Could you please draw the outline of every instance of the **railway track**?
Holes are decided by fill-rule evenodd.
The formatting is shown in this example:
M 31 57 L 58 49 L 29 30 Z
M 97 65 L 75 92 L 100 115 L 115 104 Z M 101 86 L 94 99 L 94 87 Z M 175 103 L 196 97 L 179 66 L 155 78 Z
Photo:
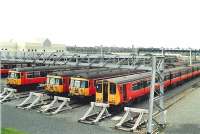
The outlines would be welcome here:
M 30 90 L 22 92 L 17 92 L 17 90 L 12 88 L 7 88 L 6 85 L 0 95 L 0 102 L 3 103 L 14 100 L 23 98 L 28 97 L 29 93 L 35 91 L 33 92 L 39 93 L 43 93 L 43 90 L 42 89 L 36 90 Z
M 37 112 L 42 113 L 48 115 L 52 115 L 63 112 L 65 111 L 74 109 L 82 107 L 89 104 L 84 103 L 83 105 L 83 103 L 81 104 L 76 101 L 70 101 L 67 105 L 63 105 L 62 107 L 62 105 L 62 102 L 59 102 L 57 105 L 52 106 L 54 105 L 50 106 L 52 107 L 47 108 L 47 106 L 53 102 L 52 98 L 47 104 L 42 106 L 43 107 L 38 108 Z M 60 107 L 61 105 L 61 108 L 58 107 Z M 61 104 L 59 104 L 59 103 L 61 103 Z
M 173 94 L 173 91 L 167 91 L 166 95 L 164 97 L 165 104 L 165 108 L 166 110 L 168 109 L 178 102 L 185 97 L 190 93 L 194 91 L 195 90 L 194 86 L 199 87 L 200 87 L 200 85 L 197 84 L 200 82 L 200 78 L 196 78 L 191 81 L 170 90 L 174 90 L 175 91 Z
M 45 93 L 42 93 L 30 92 L 29 96 L 19 104 L 16 107 L 21 109 L 28 110 L 34 109 L 38 111 L 36 112 L 42 113 L 48 115 L 54 115 L 61 112 L 69 110 L 78 108 L 89 104 L 84 102 L 81 103 L 76 100 L 74 100 L 70 98 L 66 97 L 54 96 L 50 96 Z
M 184 84 L 175 88 L 170 89 L 175 91 L 167 91 L 167 92 L 164 97 L 165 104 L 165 108 L 164 111 L 166 111 L 167 110 L 180 101 L 190 93 L 194 91 L 195 90 L 194 86 L 196 87 L 200 87 L 200 85 L 196 84 L 200 82 L 200 78 L 196 78 L 186 84 Z M 140 114 L 135 114 L 131 119 L 126 121 L 122 124 L 120 125 L 123 126 L 119 128 L 115 126 L 115 128 L 119 129 L 120 130 L 128 131 L 132 131 L 132 129 L 138 118 L 139 118 Z M 137 133 L 145 133 L 144 128 L 145 130 L 148 119 L 146 118 L 149 116 L 145 116 L 147 117 L 138 125 L 138 130 L 140 131 L 134 131 Z M 154 111 L 153 117 L 155 122 L 156 122 L 158 126 L 161 125 L 155 120 L 161 113 L 161 111 Z M 153 131 L 154 133 L 158 133 L 164 129 L 166 127 L 161 126 L 161 127 L 155 127 Z M 142 108 L 148 108 L 148 103 L 144 104 L 143 104 Z

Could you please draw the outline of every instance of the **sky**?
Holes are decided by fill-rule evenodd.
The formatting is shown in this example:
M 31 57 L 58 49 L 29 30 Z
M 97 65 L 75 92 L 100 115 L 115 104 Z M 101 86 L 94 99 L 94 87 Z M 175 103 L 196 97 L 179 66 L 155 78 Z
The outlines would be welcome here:
M 129 47 L 133 45 L 136 47 L 157 47 L 174 48 L 178 47 L 183 48 L 200 48 L 200 4 L 199 0 L 0 0 L 0 40 L 11 39 L 26 41 L 35 38 L 48 38 L 53 42 L 64 43 L 68 46 L 99 46 L 101 45 L 106 46 Z

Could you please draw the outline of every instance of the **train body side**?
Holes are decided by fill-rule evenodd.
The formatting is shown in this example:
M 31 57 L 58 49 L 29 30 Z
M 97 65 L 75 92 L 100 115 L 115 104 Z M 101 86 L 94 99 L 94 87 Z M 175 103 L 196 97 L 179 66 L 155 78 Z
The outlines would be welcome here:
M 48 73 L 44 72 L 43 73 L 41 72 L 23 72 L 13 71 L 9 71 L 9 77 L 7 79 L 7 85 L 14 88 L 28 87 L 32 87 L 36 86 L 40 84 L 44 84 L 46 81 L 47 80 L 46 75 Z
M 118 97 L 120 94 L 120 101 L 116 101 L 119 102 L 114 104 L 114 105 L 118 104 L 117 105 L 128 102 L 131 100 L 134 100 L 150 93 L 150 82 L 149 84 L 145 84 L 145 87 L 144 85 L 140 86 L 141 87 L 135 90 L 131 88 L 135 87 L 133 86 L 137 84 L 138 84 L 142 81 L 146 81 L 144 78 L 143 80 L 133 81 L 135 82 L 130 82 L 126 84 L 126 92 L 127 92 L 126 98 L 122 92 L 121 93 L 122 89 L 121 90 L 122 85 L 117 85 L 117 93 L 119 93 Z M 196 67 L 193 71 L 192 68 L 188 68 L 184 71 L 186 71 L 184 74 L 182 70 L 175 72 L 170 72 L 164 76 L 169 75 L 170 75 L 170 79 L 169 77 L 165 78 L 164 85 L 165 91 L 167 87 L 174 85 L 181 84 L 179 83 L 186 81 L 184 80 L 189 80 L 193 78 L 194 77 L 198 77 L 196 76 L 200 75 L 200 68 Z M 156 83 L 155 84 L 155 90 L 159 89 L 160 88 L 160 84 Z M 148 79 L 147 81 L 149 81 Z M 112 102 L 111 100 L 110 102 Z
M 146 95 L 150 93 L 150 89 L 151 77 L 147 77 L 149 76 L 139 79 L 122 83 L 115 83 L 114 79 L 108 79 L 112 81 L 107 81 L 108 85 L 107 92 L 108 99 L 105 99 L 105 93 L 103 85 L 104 82 L 105 84 L 105 81 L 99 81 L 97 87 L 99 88 L 96 93 L 96 102 L 101 102 L 108 103 L 111 105 L 118 105 L 130 102 L 130 101 L 134 101 L 136 99 Z M 164 85 L 165 91 L 168 87 L 175 86 L 181 84 L 187 80 L 189 80 L 200 75 L 200 66 L 198 65 L 195 66 L 182 68 L 183 69 L 178 69 L 175 71 L 167 71 L 169 72 L 165 73 Z M 160 85 L 156 80 L 155 85 L 155 90 L 156 90 L 160 89 Z M 114 87 L 116 88 L 111 88 L 110 84 L 114 84 L 115 85 Z

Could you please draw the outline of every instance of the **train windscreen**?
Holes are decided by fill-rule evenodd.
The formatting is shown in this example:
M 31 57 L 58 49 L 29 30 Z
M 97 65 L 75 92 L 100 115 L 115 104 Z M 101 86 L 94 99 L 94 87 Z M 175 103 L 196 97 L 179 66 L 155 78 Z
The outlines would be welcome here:
M 74 80 L 72 79 L 70 83 L 70 87 L 81 88 L 88 88 L 88 81 L 84 80 Z
M 81 81 L 81 86 L 79 87 L 84 88 L 88 88 L 88 81 Z
M 20 78 L 20 73 L 11 72 L 10 74 L 9 72 L 9 78 L 13 78 L 18 79 Z
M 97 93 L 101 93 L 102 91 L 102 82 L 98 82 L 96 85 L 96 91 Z
M 47 81 L 49 83 L 47 84 L 56 85 L 62 85 L 62 83 L 63 83 L 61 78 L 57 78 L 49 77 Z
M 110 94 L 116 94 L 116 84 L 112 83 L 110 83 Z

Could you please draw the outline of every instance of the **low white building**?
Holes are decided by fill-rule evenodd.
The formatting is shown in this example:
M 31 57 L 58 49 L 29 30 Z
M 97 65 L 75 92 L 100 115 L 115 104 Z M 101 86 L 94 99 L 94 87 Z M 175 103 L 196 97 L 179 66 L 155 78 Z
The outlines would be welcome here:
M 13 40 L 7 40 L 9 41 L 4 41 L 0 42 L 0 51 L 14 52 L 17 50 L 17 42 Z
M 11 40 L 12 41 L 4 42 L 0 42 L 0 49 L 3 51 L 13 51 L 30 52 L 65 52 L 66 49 L 64 44 L 60 44 L 52 43 L 51 42 L 48 38 L 38 38 L 33 40 L 22 42 L 15 42 Z

